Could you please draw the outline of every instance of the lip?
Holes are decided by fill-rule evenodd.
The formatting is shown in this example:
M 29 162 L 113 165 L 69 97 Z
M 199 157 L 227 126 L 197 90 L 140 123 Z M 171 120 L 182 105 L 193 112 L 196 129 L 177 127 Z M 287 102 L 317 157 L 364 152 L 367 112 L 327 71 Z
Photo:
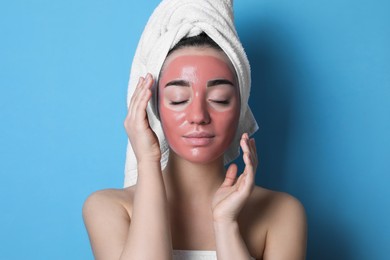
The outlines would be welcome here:
M 211 133 L 203 131 L 198 131 L 200 132 L 191 132 L 184 135 L 183 137 L 188 138 L 212 138 L 215 136 Z
M 190 132 L 192 133 L 185 134 L 183 137 L 185 142 L 190 145 L 195 146 L 206 146 L 213 142 L 213 138 L 216 136 L 211 133 L 207 132 Z

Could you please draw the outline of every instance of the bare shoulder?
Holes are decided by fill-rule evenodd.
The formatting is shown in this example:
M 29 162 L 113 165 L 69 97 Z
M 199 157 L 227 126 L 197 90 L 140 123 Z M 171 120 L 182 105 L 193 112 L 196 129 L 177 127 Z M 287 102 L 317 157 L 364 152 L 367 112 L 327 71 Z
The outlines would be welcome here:
M 95 257 L 101 259 L 108 259 L 114 256 L 119 256 L 123 248 L 123 241 L 125 241 L 131 220 L 131 212 L 134 190 L 131 186 L 130 188 L 120 189 L 111 189 L 101 190 L 93 193 L 85 200 L 83 207 L 83 217 L 84 221 Z
M 253 191 L 245 208 L 248 215 L 252 215 L 251 224 L 252 222 L 257 235 L 251 238 L 257 246 L 262 243 L 263 255 L 264 259 L 272 258 L 283 259 L 304 259 L 306 248 L 306 215 L 305 210 L 301 202 L 293 196 L 286 193 L 269 190 L 261 187 L 256 186 Z
M 130 209 L 131 207 L 131 202 L 133 198 L 134 192 L 134 188 L 132 187 L 122 189 L 107 189 L 96 191 L 87 197 L 84 203 L 83 208 L 83 214 L 89 214 L 89 211 L 99 210 L 103 209 L 119 207 Z
M 85 200 L 83 207 L 83 218 L 87 229 L 89 233 L 90 233 L 102 224 L 109 222 L 115 219 L 121 219 L 129 223 L 130 223 L 130 220 L 134 190 L 133 186 L 125 189 L 110 189 L 100 190 L 93 193 Z
M 290 219 L 292 215 L 293 216 L 300 217 L 305 217 L 305 212 L 304 208 L 302 204 L 298 199 L 287 193 L 274 191 L 257 186 L 255 186 L 254 190 L 250 198 L 250 203 L 257 205 L 256 209 L 262 209 L 263 211 L 269 218 L 274 220 L 286 218 Z
M 244 215 L 251 218 L 251 222 L 253 221 L 255 222 L 262 221 L 262 225 L 263 224 L 267 223 L 267 225 L 274 223 L 272 222 L 287 220 L 285 221 L 291 220 L 291 217 L 296 217 L 296 218 L 305 220 L 305 211 L 303 206 L 301 202 L 293 196 L 283 192 L 278 192 L 263 188 L 256 185 L 253 191 L 244 208 Z
M 101 214 L 108 211 L 106 210 L 117 212 L 124 212 L 128 213 L 131 212 L 131 204 L 133 197 L 134 191 L 133 187 L 122 189 L 106 189 L 97 191 L 88 196 L 84 203 L 83 208 L 83 215 L 84 219 L 89 217 L 96 216 L 97 213 Z

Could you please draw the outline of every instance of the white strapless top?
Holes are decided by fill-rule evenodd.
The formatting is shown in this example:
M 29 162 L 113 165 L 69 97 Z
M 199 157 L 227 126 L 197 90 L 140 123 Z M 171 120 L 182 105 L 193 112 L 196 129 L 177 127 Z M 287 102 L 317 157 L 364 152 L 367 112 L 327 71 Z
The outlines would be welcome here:
M 173 260 L 217 260 L 217 256 L 216 251 L 212 251 L 194 250 L 173 250 Z M 251 259 L 253 259 L 254 260 L 255 259 L 251 257 Z

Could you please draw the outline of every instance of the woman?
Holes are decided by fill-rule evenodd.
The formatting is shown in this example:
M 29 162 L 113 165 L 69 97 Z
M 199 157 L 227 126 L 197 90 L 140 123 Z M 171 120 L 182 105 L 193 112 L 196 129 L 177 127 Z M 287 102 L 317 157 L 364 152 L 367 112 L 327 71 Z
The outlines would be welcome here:
M 160 164 L 161 154 L 158 139 L 150 127 L 146 110 L 148 102 L 152 95 L 151 89 L 155 81 L 150 74 L 140 79 L 134 92 L 124 124 L 138 163 L 138 183 L 122 190 L 105 190 L 94 193 L 86 201 L 83 210 L 84 219 L 96 259 L 173 259 L 216 259 L 268 259 L 305 259 L 306 227 L 304 210 L 301 204 L 289 195 L 268 190 L 254 185 L 257 162 L 255 141 L 243 133 L 240 141 L 245 168 L 242 174 L 237 178 L 237 167 L 234 163 L 224 170 L 224 155 L 237 133 L 241 103 L 237 75 L 231 61 L 218 45 L 205 34 L 181 40 L 170 52 L 161 70 L 158 82 L 158 110 L 163 130 L 169 146 L 169 160 L 163 171 Z

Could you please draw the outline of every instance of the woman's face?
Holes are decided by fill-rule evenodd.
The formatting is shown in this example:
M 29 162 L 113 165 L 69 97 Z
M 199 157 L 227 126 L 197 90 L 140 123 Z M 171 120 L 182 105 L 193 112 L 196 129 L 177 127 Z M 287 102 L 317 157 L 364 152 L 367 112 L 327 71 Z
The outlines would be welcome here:
M 240 100 L 238 84 L 235 76 L 234 69 L 227 56 L 221 51 L 206 47 L 188 47 L 175 51 L 167 57 L 162 70 L 159 83 L 159 111 L 164 133 L 171 150 L 181 157 L 191 162 L 204 163 L 210 162 L 222 156 L 235 136 L 240 114 Z

